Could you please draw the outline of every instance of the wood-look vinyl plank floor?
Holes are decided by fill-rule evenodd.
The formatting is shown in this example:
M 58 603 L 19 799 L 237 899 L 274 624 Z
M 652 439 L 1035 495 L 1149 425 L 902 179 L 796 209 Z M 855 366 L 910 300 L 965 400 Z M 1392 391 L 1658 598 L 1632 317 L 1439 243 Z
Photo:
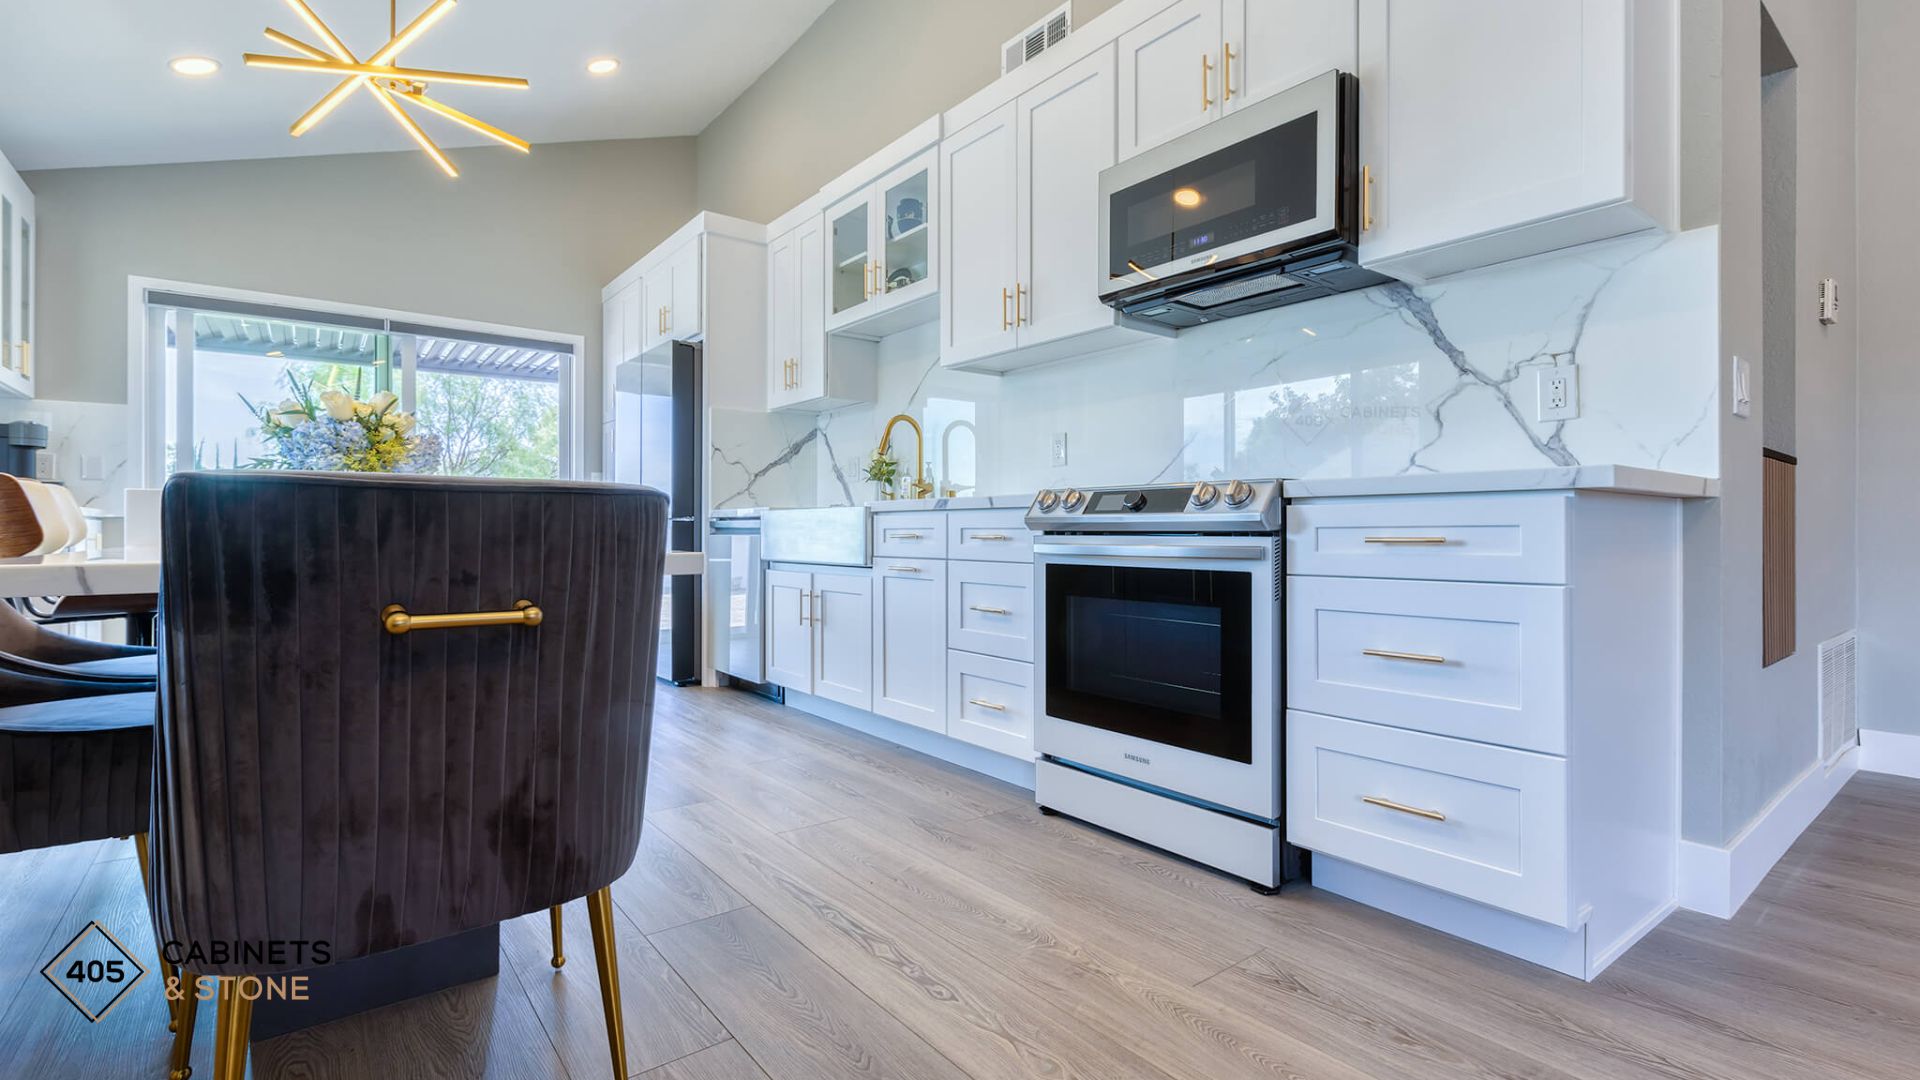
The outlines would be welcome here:
M 712 1004 L 741 1045 L 776 1077 L 812 1080 L 962 1080 L 966 1075 L 893 1015 L 867 997 L 758 910 L 742 909 L 656 934 L 652 941 Z
M 563 906 L 564 967 L 551 967 L 551 929 L 547 912 L 529 914 L 502 925 L 502 975 L 514 977 L 571 1075 L 599 1077 L 612 1067 L 586 904 L 582 899 Z M 727 1040 L 729 1032 L 621 911 L 614 911 L 628 1077 Z
M 1224 876 L 1069 819 L 1039 816 L 1027 792 L 747 694 L 660 688 L 645 829 L 632 870 L 613 887 L 631 1075 L 657 1080 L 925 1077 L 1223 1080 L 1283 1076 L 1323 1080 L 1910 1080 L 1920 1059 L 1920 780 L 1858 775 L 1730 921 L 1678 912 L 1592 984 L 1584 984 L 1301 885 L 1267 898 Z M 253 1045 L 255 1080 L 604 1080 L 610 1069 L 584 904 L 565 908 L 567 967 L 554 972 L 544 911 L 503 926 L 502 976 Z M 0 1076 L 160 1077 L 169 1040 L 155 976 L 100 1024 L 88 1024 L 37 972 L 88 919 L 99 918 L 150 966 L 151 936 L 131 844 L 107 841 L 0 857 Z M 194 1063 L 209 1068 L 213 1008 L 201 1008 Z

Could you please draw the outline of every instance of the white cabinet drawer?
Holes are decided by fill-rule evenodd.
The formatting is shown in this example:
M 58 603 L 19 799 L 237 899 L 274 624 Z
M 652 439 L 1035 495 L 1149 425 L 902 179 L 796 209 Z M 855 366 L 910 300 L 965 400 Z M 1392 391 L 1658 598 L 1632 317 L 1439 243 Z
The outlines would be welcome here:
M 1024 563 L 953 561 L 948 566 L 947 644 L 951 648 L 1027 662 L 1032 661 L 1034 567 Z
M 1297 574 L 1556 584 L 1567 582 L 1567 525 L 1571 496 L 1563 492 L 1480 496 L 1403 496 L 1299 502 L 1288 508 L 1287 555 L 1289 572 Z
M 919 558 L 943 558 L 946 554 L 946 514 L 937 512 L 882 512 L 874 514 L 875 556 L 895 556 Z
M 947 516 L 948 534 L 946 551 L 949 558 L 986 560 L 1030 563 L 1033 559 L 1031 534 L 1024 522 L 1026 508 L 950 511 Z
M 1290 707 L 1553 754 L 1565 754 L 1567 589 L 1558 587 L 1381 579 L 1289 576 L 1287 583 L 1287 702 Z
M 947 653 L 947 735 L 994 751 L 1027 760 L 1032 758 L 1035 713 L 1032 664 L 955 650 Z
M 1287 832 L 1293 844 L 1567 929 L 1576 925 L 1569 875 L 1566 764 L 1564 759 L 1290 710 L 1287 716 Z

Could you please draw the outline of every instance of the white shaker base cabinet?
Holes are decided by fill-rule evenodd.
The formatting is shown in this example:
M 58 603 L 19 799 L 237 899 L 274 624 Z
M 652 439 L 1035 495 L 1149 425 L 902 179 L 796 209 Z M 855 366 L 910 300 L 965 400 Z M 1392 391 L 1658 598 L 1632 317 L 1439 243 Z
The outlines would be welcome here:
M 947 655 L 945 637 L 947 588 L 945 560 L 890 557 L 876 556 L 873 578 L 873 712 L 929 730 L 945 731 L 947 727 L 945 664 Z
M 871 708 L 873 696 L 872 587 L 867 571 L 816 572 L 788 569 L 769 569 L 766 582 L 767 642 L 767 679 L 771 683 L 863 709 Z
M 890 722 L 919 730 L 892 727 L 894 740 L 979 771 L 1031 785 L 1034 719 L 1038 708 L 1033 677 L 1033 573 L 1031 543 L 1022 508 L 879 512 L 873 514 L 874 563 L 870 570 L 775 564 L 766 573 L 767 681 L 804 697 L 792 703 L 827 718 L 885 735 Z M 859 710 L 819 711 L 816 698 Z
M 1315 885 L 1582 978 L 1593 978 L 1674 909 L 1679 836 L 1680 506 L 1672 499 L 1596 491 L 1544 491 L 1304 499 L 1288 506 L 1286 835 L 1314 854 Z

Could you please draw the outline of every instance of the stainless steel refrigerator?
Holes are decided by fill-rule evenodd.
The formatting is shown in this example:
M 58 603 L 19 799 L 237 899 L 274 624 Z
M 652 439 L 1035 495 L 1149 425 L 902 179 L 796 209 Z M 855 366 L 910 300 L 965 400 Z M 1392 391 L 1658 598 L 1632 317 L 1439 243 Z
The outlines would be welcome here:
M 669 548 L 676 551 L 703 550 L 701 419 L 703 382 L 701 345 L 674 341 L 639 358 L 620 365 L 616 372 L 614 481 L 652 486 L 670 496 Z M 700 682 L 700 627 L 701 579 L 696 575 L 668 577 L 664 583 L 657 676 L 676 685 L 690 685 Z

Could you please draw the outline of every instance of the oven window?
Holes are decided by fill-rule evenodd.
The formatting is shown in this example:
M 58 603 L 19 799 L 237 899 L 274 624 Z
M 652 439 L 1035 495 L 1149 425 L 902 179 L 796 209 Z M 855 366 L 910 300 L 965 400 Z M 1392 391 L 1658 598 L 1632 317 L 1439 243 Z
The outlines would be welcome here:
M 1055 564 L 1046 567 L 1047 712 L 1054 717 L 1242 763 L 1252 762 L 1251 685 L 1251 575 L 1244 572 Z
M 1319 164 L 1317 160 L 1319 114 L 1315 111 L 1114 193 L 1109 203 L 1110 273 L 1115 278 L 1197 255 L 1316 217 Z

